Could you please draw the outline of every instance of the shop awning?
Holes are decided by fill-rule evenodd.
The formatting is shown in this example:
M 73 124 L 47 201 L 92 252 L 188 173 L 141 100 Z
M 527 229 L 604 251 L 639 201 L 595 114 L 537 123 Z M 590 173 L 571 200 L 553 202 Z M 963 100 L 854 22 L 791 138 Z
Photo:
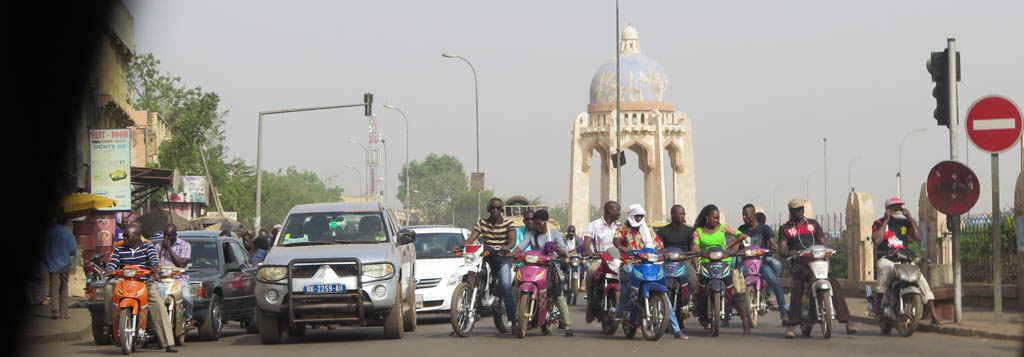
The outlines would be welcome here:
M 173 187 L 175 177 L 175 173 L 173 169 L 138 167 L 131 167 L 132 193 L 132 206 L 137 207 L 142 203 L 146 202 L 152 195 L 158 192 L 161 188 L 165 188 L 169 189 Z

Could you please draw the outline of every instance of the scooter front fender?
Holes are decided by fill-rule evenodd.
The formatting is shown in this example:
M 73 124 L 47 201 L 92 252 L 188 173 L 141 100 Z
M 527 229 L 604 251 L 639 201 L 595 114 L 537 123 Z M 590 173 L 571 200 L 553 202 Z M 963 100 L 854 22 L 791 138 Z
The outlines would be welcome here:
M 538 298 L 539 291 L 539 287 L 535 284 L 530 282 L 521 282 L 518 287 L 517 290 L 520 295 L 526 294 L 530 294 L 534 299 Z
M 900 296 L 905 296 L 909 294 L 914 294 L 923 295 L 921 289 L 917 286 L 912 285 L 908 285 L 900 289 Z
M 645 283 L 642 287 L 643 298 L 648 298 L 651 291 L 658 292 L 667 292 L 667 288 L 663 285 L 658 283 Z
M 818 280 L 814 282 L 813 281 L 812 288 L 817 291 L 826 290 L 831 290 L 831 285 L 829 281 L 825 280 Z
M 140 304 L 138 300 L 131 298 L 122 298 L 118 303 L 118 310 L 125 308 L 132 308 L 132 313 L 138 315 L 139 311 Z

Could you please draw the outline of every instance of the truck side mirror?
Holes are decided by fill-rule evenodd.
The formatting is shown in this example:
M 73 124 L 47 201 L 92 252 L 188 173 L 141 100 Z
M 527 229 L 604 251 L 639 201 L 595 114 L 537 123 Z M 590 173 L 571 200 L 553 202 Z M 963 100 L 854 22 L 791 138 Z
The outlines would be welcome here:
M 398 233 L 398 237 L 397 241 L 399 245 L 404 245 L 409 244 L 415 242 L 415 232 L 407 229 L 403 229 Z

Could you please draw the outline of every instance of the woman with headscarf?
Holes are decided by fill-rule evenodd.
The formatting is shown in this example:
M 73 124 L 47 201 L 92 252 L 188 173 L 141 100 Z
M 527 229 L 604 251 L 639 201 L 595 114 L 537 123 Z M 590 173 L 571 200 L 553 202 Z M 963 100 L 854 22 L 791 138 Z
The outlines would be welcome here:
M 745 239 L 746 235 L 720 223 L 720 213 L 716 205 L 707 205 L 701 210 L 696 219 L 691 252 L 696 253 L 712 247 L 719 247 L 726 250 L 732 249 L 739 245 Z M 742 322 L 744 334 L 750 334 L 750 325 L 747 313 L 747 304 L 745 300 L 745 294 L 732 294 L 732 305 L 739 313 Z M 708 321 L 706 308 L 707 298 L 696 298 L 696 310 L 702 324 Z M 737 267 L 732 267 L 732 274 L 742 276 Z M 736 237 L 731 243 L 726 244 L 727 236 Z M 700 258 L 698 268 L 708 260 L 704 258 Z M 734 260 L 730 257 L 722 260 L 731 264 Z
M 660 238 L 651 234 L 650 229 L 645 220 L 646 212 L 640 204 L 633 204 L 628 207 L 627 218 L 627 224 L 622 225 L 614 234 L 613 242 L 623 255 L 623 264 L 620 275 L 620 286 L 624 286 L 619 303 L 615 310 L 615 317 L 618 321 L 623 319 L 627 303 L 633 290 L 628 288 L 632 275 L 632 259 L 629 252 L 646 248 L 656 249 L 660 252 L 664 249 L 664 245 Z M 674 313 L 669 313 L 671 331 L 677 339 L 689 339 L 679 328 L 678 321 Z M 670 303 L 667 311 L 674 311 Z

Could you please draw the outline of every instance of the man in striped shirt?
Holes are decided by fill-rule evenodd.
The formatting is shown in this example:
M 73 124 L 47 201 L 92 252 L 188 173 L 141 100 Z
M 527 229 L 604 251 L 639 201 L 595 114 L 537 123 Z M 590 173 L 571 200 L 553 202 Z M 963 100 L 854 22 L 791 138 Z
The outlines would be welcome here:
M 161 347 L 165 347 L 166 352 L 177 352 L 176 348 L 167 342 L 173 335 L 168 312 L 162 302 L 160 283 L 157 278 L 159 271 L 159 263 L 155 248 L 151 243 L 142 241 L 140 226 L 130 224 L 125 231 L 123 244 L 114 248 L 109 261 L 105 269 L 108 275 L 119 269 L 131 265 L 147 266 L 151 271 L 151 275 L 139 279 L 147 284 L 149 306 L 149 310 L 157 313 L 149 315 L 156 325 L 157 333 Z M 112 316 L 111 312 L 113 291 L 120 279 L 111 279 L 104 287 L 107 316 Z
M 513 221 L 505 220 L 502 215 L 503 209 L 503 201 L 498 198 L 492 198 L 489 202 L 488 207 L 489 217 L 479 221 L 464 244 L 472 244 L 479 236 L 489 249 L 502 250 L 507 251 L 511 250 L 516 242 L 516 230 L 511 227 Z M 515 295 L 512 285 L 512 262 L 503 254 L 492 254 L 484 258 L 490 267 L 492 272 L 497 274 L 508 319 L 515 325 L 516 308 L 515 303 Z

